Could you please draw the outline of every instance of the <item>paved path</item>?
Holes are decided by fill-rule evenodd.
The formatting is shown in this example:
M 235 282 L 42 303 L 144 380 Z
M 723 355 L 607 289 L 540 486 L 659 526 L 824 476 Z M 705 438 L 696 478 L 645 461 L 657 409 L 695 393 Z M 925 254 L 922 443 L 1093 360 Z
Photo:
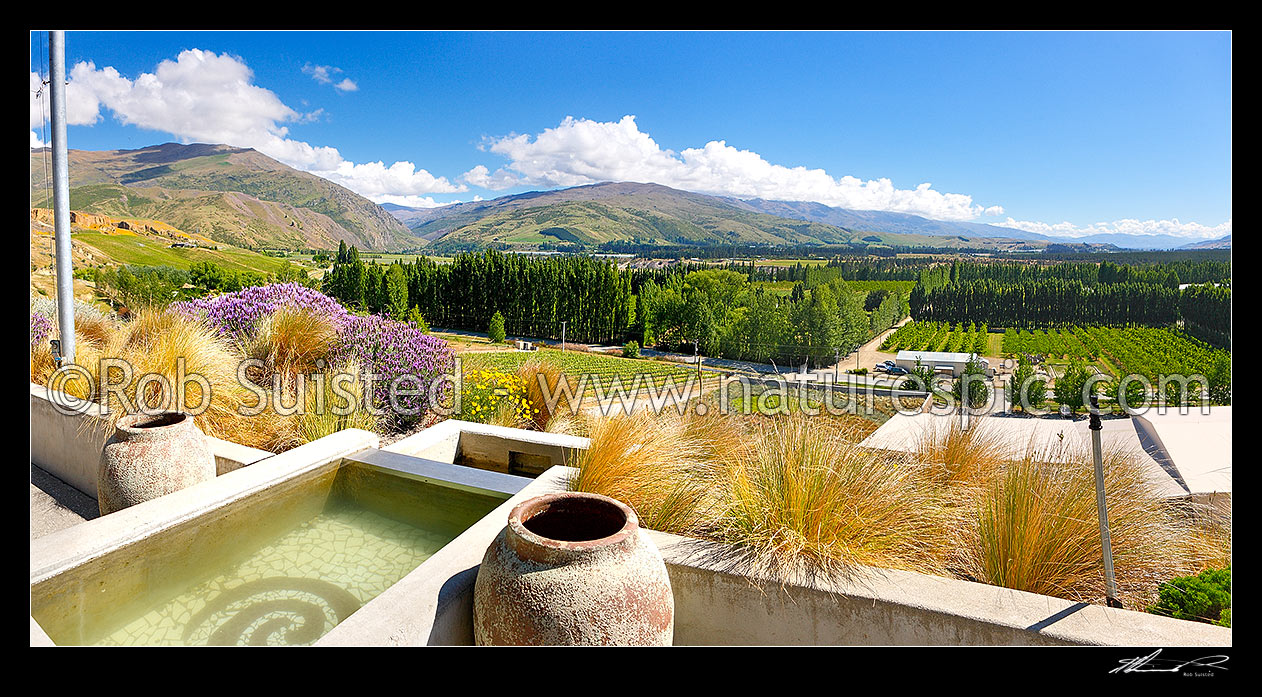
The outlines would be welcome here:
M 36 466 L 32 465 L 30 487 L 30 532 L 32 540 L 62 529 L 70 527 L 99 516 L 98 502 Z

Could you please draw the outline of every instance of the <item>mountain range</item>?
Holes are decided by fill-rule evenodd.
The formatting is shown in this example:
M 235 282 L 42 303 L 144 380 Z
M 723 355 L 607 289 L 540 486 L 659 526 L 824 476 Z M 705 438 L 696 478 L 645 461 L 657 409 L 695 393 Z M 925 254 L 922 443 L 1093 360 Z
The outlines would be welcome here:
M 329 180 L 292 168 L 254 150 L 223 145 L 170 143 L 133 150 L 70 151 L 71 209 L 89 213 L 164 221 L 184 231 L 237 246 L 329 250 L 343 241 L 367 250 L 395 251 L 424 249 L 441 252 L 501 245 L 529 249 L 562 244 L 591 248 L 610 242 L 669 246 L 716 245 L 757 246 L 839 244 L 957 247 L 1034 251 L 1055 244 L 1102 251 L 1119 248 L 1157 249 L 1230 247 L 1230 234 L 1223 239 L 1189 244 L 1185 238 L 1116 234 L 1077 238 L 1056 238 L 1007 227 L 976 223 L 932 220 L 912 214 L 844 209 L 816 203 L 733 198 L 683 191 L 652 183 L 611 182 L 547 191 L 536 191 L 432 208 L 412 208 L 391 204 L 377 204 Z M 52 207 L 47 181 L 48 149 L 31 149 L 31 207 Z
M 97 151 L 69 150 L 70 209 L 113 216 L 162 220 L 184 231 L 242 247 L 335 248 L 342 241 L 368 249 L 390 249 L 417 245 L 406 227 L 377 204 L 331 181 L 287 166 L 254 150 L 220 145 L 170 143 L 133 150 Z M 31 150 L 31 207 L 51 208 L 51 195 L 47 185 L 47 148 Z

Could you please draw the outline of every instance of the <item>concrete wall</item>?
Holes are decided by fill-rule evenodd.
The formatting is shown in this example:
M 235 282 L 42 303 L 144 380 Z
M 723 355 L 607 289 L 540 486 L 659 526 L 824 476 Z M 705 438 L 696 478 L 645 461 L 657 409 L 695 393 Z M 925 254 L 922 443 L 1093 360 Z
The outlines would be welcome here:
M 580 437 L 510 428 L 450 419 L 383 448 L 383 450 L 437 461 L 457 464 L 522 476 L 535 477 L 552 467 L 566 465 L 573 456 L 589 447 L 589 439 Z
M 784 581 L 734 566 L 720 545 L 655 532 L 651 534 L 666 560 L 676 601 L 675 645 L 1039 645 L 1231 646 L 1231 629 L 1083 603 L 977 583 L 909 572 L 862 568 L 842 583 L 803 579 Z
M 95 404 L 81 407 L 70 413 L 63 413 L 54 406 L 45 387 L 30 382 L 30 434 L 31 462 L 85 494 L 95 499 L 97 495 L 97 470 L 102 448 L 112 432 L 108 417 L 102 415 L 100 406 Z M 217 462 L 217 473 L 221 475 L 270 457 L 273 453 L 214 438 L 207 437 Z
M 732 564 L 730 550 L 720 545 L 652 531 L 650 535 L 664 555 L 675 594 L 675 645 L 1136 645 L 1140 646 L 1231 645 L 1231 629 L 1065 600 L 965 581 L 915 573 L 864 568 L 846 583 L 775 579 Z M 478 566 L 487 546 L 505 524 L 509 510 L 523 499 L 563 489 L 572 469 L 557 466 L 547 472 L 320 640 L 321 645 L 389 644 L 394 645 L 467 645 L 472 643 L 472 601 Z

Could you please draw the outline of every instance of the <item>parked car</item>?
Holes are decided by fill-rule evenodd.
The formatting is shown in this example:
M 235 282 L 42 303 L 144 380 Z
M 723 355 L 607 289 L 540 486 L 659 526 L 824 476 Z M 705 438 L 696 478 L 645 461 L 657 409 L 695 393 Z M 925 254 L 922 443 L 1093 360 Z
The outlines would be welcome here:
M 896 365 L 888 367 L 888 368 L 885 372 L 891 375 L 905 375 L 909 373 L 907 369 Z
M 888 372 L 888 370 L 896 365 L 894 361 L 886 360 L 879 363 L 874 367 L 874 371 L 879 372 Z

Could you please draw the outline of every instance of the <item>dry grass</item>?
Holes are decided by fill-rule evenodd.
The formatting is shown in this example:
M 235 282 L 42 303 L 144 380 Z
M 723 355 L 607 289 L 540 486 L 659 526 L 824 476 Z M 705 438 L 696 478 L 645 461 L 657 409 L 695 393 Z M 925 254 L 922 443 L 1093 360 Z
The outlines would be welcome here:
M 1006 463 L 981 494 L 972 523 L 965 528 L 961 562 L 967 573 L 990 584 L 1086 602 L 1101 602 L 1105 595 L 1103 556 L 1096 503 L 1094 468 L 1089 452 L 1048 454 L 1031 448 L 1021 460 Z M 1127 607 L 1144 607 L 1160 582 L 1187 572 L 1194 564 L 1187 521 L 1155 493 L 1137 459 L 1118 453 L 1108 453 L 1105 459 L 1105 484 L 1118 595 Z
M 352 395 L 349 399 L 335 392 L 332 376 L 327 375 L 321 380 L 306 380 L 303 388 L 305 409 L 285 419 L 287 438 L 284 446 L 294 447 L 348 428 L 356 428 L 375 432 L 378 426 L 378 417 L 364 407 L 366 386 L 359 378 L 360 368 L 353 363 L 334 372 L 354 376 L 353 380 L 344 380 L 339 383 L 341 391 Z
M 1011 454 L 995 433 L 979 427 L 963 432 L 957 424 L 945 425 L 921 439 L 918 456 L 931 464 L 921 467 L 906 458 L 874 454 L 857 447 L 857 437 L 835 421 L 794 416 L 751 419 L 668 414 L 656 418 L 648 413 L 594 420 L 591 426 L 592 447 L 574 463 L 580 469 L 570 488 L 604 494 L 630 503 L 649 528 L 725 542 L 733 561 L 758 567 L 784 579 L 799 574 L 844 577 L 857 567 L 878 567 L 969 578 L 996 585 L 1080 601 L 1102 602 L 1105 590 L 1091 453 L 1074 451 L 1065 442 L 1039 448 L 1034 442 Z M 1230 512 L 1210 515 L 1206 506 L 1171 503 L 1157 494 L 1139 460 L 1119 451 L 1106 454 L 1106 483 L 1118 593 L 1127 607 L 1141 608 L 1153 598 L 1159 582 L 1230 562 Z
M 591 446 L 571 464 L 579 470 L 570 483 L 570 490 L 605 494 L 630 505 L 647 528 L 686 535 L 699 535 L 713 518 L 715 466 L 711 459 L 716 450 L 715 444 L 689 425 L 687 419 L 668 415 L 656 416 L 647 411 L 594 421 L 590 427 Z
M 526 387 L 526 402 L 530 403 L 532 417 L 529 423 L 516 424 L 523 428 L 529 428 L 550 433 L 562 433 L 577 434 L 587 430 L 586 418 L 580 410 L 570 413 L 568 399 L 555 400 L 555 409 L 549 408 L 545 393 L 556 395 L 563 380 L 573 389 L 575 383 L 558 366 L 533 355 L 515 373 Z
M 268 374 L 278 374 L 286 384 L 292 384 L 296 373 L 309 374 L 322 370 L 323 366 L 319 361 L 328 355 L 337 340 L 337 329 L 331 319 L 308 308 L 300 308 L 286 305 L 279 308 L 260 322 L 258 330 L 243 350 L 246 356 L 264 361 L 268 367 Z
M 971 486 L 983 485 L 998 471 L 999 467 L 1009 456 L 1008 449 L 997 429 L 978 419 L 966 430 L 956 418 L 930 421 L 912 445 L 911 458 L 914 463 L 924 468 L 926 476 L 941 484 Z
M 798 416 L 769 420 L 755 432 L 748 454 L 727 465 L 724 509 L 716 524 L 716 537 L 747 553 L 755 564 L 781 575 L 801 573 L 834 577 L 847 575 L 858 565 L 942 573 L 947 552 L 940 546 L 942 522 L 935 493 L 913 468 L 904 467 L 897 459 L 874 456 L 860 449 L 845 431 L 808 418 Z
M 179 373 L 202 376 L 209 388 L 209 406 L 196 416 L 196 424 L 207 435 L 253 447 L 274 450 L 282 448 L 285 441 L 282 416 L 269 407 L 254 416 L 248 413 L 259 404 L 259 396 L 239 383 L 237 373 L 241 357 L 233 346 L 202 321 L 164 310 L 140 310 L 110 338 L 103 351 L 103 355 L 125 359 L 133 369 L 133 381 L 123 390 L 129 401 L 138 406 L 142 403 L 150 407 L 194 411 L 203 404 L 203 385 L 196 381 L 186 381 L 182 404 L 171 394 L 162 395 L 161 385 L 152 382 L 137 396 L 139 377 L 148 374 L 161 374 L 175 387 Z M 111 404 L 111 414 L 117 418 L 122 412 Z
M 195 411 L 203 402 L 203 386 L 199 380 L 185 380 L 183 404 L 173 394 L 179 375 L 202 376 L 210 388 L 210 406 L 195 417 L 198 427 L 208 435 L 264 450 L 281 451 L 348 427 L 376 429 L 377 418 L 363 408 L 344 416 L 316 409 L 317 402 L 339 403 L 343 400 L 331 392 L 332 382 L 326 375 L 322 396 L 316 382 L 308 380 L 302 396 L 307 409 L 291 410 L 299 398 L 296 376 L 329 371 L 316 362 L 327 355 L 337 335 L 333 323 L 306 310 L 281 309 L 263 323 L 256 339 L 241 347 L 223 338 L 202 321 L 165 310 L 148 309 L 135 312 L 127 323 L 86 316 L 76 318 L 76 361 L 92 378 L 93 385 L 78 377 L 57 385 L 63 391 L 81 398 L 102 401 L 100 358 L 120 358 L 132 368 L 131 382 L 121 390 L 130 406 Z M 237 372 L 242 358 L 261 358 L 268 366 L 247 376 L 267 394 L 268 407 L 258 412 L 259 394 L 240 383 Z M 55 368 L 47 345 L 31 349 L 31 381 L 46 385 Z M 138 378 L 149 373 L 163 376 L 172 389 L 151 380 L 137 396 Z M 110 396 L 108 405 L 113 421 L 126 413 L 116 394 Z M 348 391 L 362 397 L 363 386 L 357 379 L 343 386 Z M 118 384 L 123 374 L 112 368 L 109 378 Z M 282 414 L 273 408 L 279 395 L 280 399 Z

